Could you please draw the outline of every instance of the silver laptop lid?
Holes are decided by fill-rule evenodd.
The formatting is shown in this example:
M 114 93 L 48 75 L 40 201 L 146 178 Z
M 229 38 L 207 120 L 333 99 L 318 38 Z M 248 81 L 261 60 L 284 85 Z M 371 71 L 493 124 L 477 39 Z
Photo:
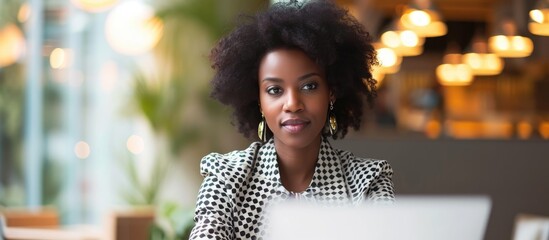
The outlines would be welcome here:
M 395 204 L 388 206 L 368 206 L 324 207 L 312 204 L 296 202 L 288 202 L 272 207 L 270 213 L 266 239 L 282 239 L 286 240 L 299 239 L 313 239 L 317 240 L 328 239 L 369 239 L 400 240 L 405 239 L 438 240 L 442 239 L 449 240 L 479 240 L 483 238 L 488 219 L 491 206 L 490 198 L 482 196 L 398 196 Z

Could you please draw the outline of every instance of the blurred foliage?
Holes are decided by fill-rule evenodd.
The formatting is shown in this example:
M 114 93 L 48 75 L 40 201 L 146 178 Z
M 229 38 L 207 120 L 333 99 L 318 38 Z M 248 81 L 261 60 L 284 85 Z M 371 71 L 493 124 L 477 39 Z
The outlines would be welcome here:
M 156 84 L 151 84 L 142 73 L 137 73 L 134 78 L 135 82 L 133 97 L 133 101 L 137 106 L 138 111 L 146 118 L 155 134 L 169 139 L 171 153 L 175 155 L 184 147 L 198 138 L 200 129 L 197 125 L 199 123 L 186 122 L 181 111 L 183 109 L 186 102 L 185 92 L 186 90 L 184 82 L 177 79 L 166 81 L 162 81 Z
M 122 162 L 122 167 L 127 176 L 128 184 L 132 187 L 121 189 L 122 198 L 129 204 L 135 206 L 142 206 L 147 205 L 151 206 L 156 205 L 160 187 L 169 167 L 169 161 L 163 161 L 161 160 L 155 161 L 150 177 L 149 181 L 144 181 L 140 178 L 135 158 L 128 156 Z
M 17 14 L 22 2 L 21 0 L 0 0 L 0 28 L 7 24 L 8 23 L 13 23 L 17 24 Z
M 23 161 L 22 149 L 23 145 L 24 104 L 25 100 L 24 69 L 22 65 L 17 63 L 0 69 L 0 187 L 0 204 L 7 206 L 24 206 Z M 42 203 L 46 205 L 54 205 L 61 190 L 61 166 L 50 159 L 44 159 L 42 170 Z M 42 119 L 45 132 L 50 130 L 60 123 L 58 119 L 60 115 L 55 109 L 59 107 L 59 94 L 51 87 L 45 86 L 44 91 L 47 101 L 44 102 L 44 118 Z
M 25 202 L 25 195 L 23 179 L 23 131 L 25 121 L 38 121 L 31 119 L 25 119 L 25 91 L 24 64 L 16 63 L 0 69 L 0 204 L 7 206 L 22 206 Z M 49 159 L 44 159 L 42 169 L 42 204 L 49 205 L 54 205 L 58 198 L 61 188 L 61 165 Z M 43 114 L 42 122 L 45 133 L 59 127 L 61 122 L 59 118 L 60 95 L 57 88 L 51 84 L 45 84 L 43 89 L 44 97 Z M 0 0 L 0 28 L 11 22 L 21 28 L 21 23 L 16 19 L 23 0 Z
M 156 63 L 154 74 L 147 74 L 142 71 L 136 71 L 134 75 L 134 88 L 132 100 L 136 111 L 148 121 L 155 134 L 168 140 L 171 152 L 175 157 L 186 148 L 194 144 L 202 143 L 214 149 L 218 146 L 222 138 L 215 134 L 218 130 L 218 122 L 228 122 L 229 118 L 223 107 L 209 97 L 209 81 L 213 75 L 207 55 L 217 40 L 225 33 L 232 28 L 235 17 L 240 13 L 252 13 L 268 5 L 268 1 L 262 0 L 236 0 L 231 2 L 214 0 L 187 0 L 181 1 L 168 2 L 159 8 L 157 15 L 164 24 L 163 35 L 154 51 Z
M 43 161 L 42 172 L 42 182 L 41 180 L 42 185 L 41 189 L 42 191 L 42 204 L 52 206 L 57 205 L 62 186 L 63 169 L 61 165 L 55 161 L 49 160 Z
M 193 219 L 194 213 L 193 209 L 187 209 L 181 208 L 177 203 L 169 202 L 163 205 L 162 205 L 157 216 L 157 220 L 151 228 L 149 239 L 152 240 L 174 240 L 189 239 L 191 230 L 194 226 L 194 222 Z
M 167 5 L 159 8 L 157 12 L 157 16 L 162 19 L 174 18 L 191 20 L 199 24 L 216 40 L 226 33 L 231 30 L 234 25 L 235 17 L 242 14 L 250 15 L 256 12 L 260 9 L 268 7 L 269 1 L 267 0 L 234 0 L 230 1 L 208 0 L 180 0 L 178 1 L 169 1 Z
M 213 75 L 208 58 L 209 52 L 219 38 L 232 28 L 235 17 L 241 13 L 252 13 L 263 7 L 269 6 L 267 0 L 236 0 L 230 1 L 208 0 L 186 0 L 184 1 L 168 1 L 162 6 L 158 7 L 157 16 L 164 24 L 163 35 L 154 51 L 155 62 L 154 73 L 148 73 L 144 70 L 135 71 L 132 100 L 134 111 L 146 119 L 157 138 L 164 138 L 156 145 L 157 153 L 149 185 L 145 185 L 140 182 L 135 163 L 131 160 L 126 163 L 125 170 L 132 185 L 136 186 L 136 191 L 124 194 L 124 199 L 133 204 L 155 203 L 157 193 L 167 168 L 165 157 L 173 159 L 183 151 L 200 144 L 206 144 L 210 150 L 216 149 L 224 138 L 220 136 L 219 122 L 230 122 L 226 109 L 209 97 L 209 81 Z M 161 205 L 160 213 L 151 231 L 150 239 L 187 239 L 193 226 L 193 211 L 181 209 L 175 202 Z M 169 156 L 163 156 L 161 150 L 168 148 Z M 161 146 L 165 142 L 169 146 Z
M 22 191 L 16 191 L 16 188 L 23 188 L 22 172 L 23 168 L 22 158 L 23 134 L 23 117 L 24 91 L 23 68 L 20 64 L 14 64 L 0 69 L 0 190 L 0 203 L 4 205 L 20 205 L 24 202 Z
M 41 169 L 42 173 L 41 188 L 41 196 L 42 204 L 45 205 L 55 206 L 61 204 L 58 200 L 62 189 L 63 182 L 62 182 L 65 171 L 64 165 L 58 159 L 54 159 L 48 154 L 49 144 L 50 144 L 48 136 L 57 132 L 62 131 L 63 125 L 62 99 L 61 90 L 56 84 L 51 81 L 45 81 L 42 85 L 42 92 L 43 96 L 42 107 L 43 108 L 41 121 L 43 134 L 44 152 Z

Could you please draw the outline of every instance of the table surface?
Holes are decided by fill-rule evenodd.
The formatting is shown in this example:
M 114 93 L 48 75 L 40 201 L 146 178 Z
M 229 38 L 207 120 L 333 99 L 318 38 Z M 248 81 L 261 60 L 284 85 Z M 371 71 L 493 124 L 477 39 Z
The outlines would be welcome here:
M 102 240 L 106 239 L 106 235 L 104 231 L 100 227 L 91 225 L 73 225 L 71 226 L 65 226 L 58 228 L 43 228 L 21 227 L 6 227 L 3 229 L 4 233 L 4 237 L 9 240 L 12 239 L 25 239 L 48 240 Z

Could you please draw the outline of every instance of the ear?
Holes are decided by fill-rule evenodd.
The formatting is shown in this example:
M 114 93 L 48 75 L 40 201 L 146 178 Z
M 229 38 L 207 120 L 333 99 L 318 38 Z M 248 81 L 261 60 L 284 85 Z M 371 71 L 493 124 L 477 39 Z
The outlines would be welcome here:
M 334 92 L 332 91 L 330 91 L 330 102 L 334 102 L 335 103 L 336 98 Z

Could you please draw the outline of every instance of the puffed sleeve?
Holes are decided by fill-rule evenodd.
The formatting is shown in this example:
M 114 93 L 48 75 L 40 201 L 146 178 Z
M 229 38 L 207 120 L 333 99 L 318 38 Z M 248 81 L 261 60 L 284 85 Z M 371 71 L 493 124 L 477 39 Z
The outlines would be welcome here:
M 225 184 L 225 180 L 219 170 L 218 163 L 218 158 L 219 154 L 210 154 L 202 159 L 201 164 L 201 174 L 205 177 L 198 193 L 194 219 L 195 225 L 191 232 L 190 239 L 232 239 L 232 210 L 233 206 L 229 194 L 230 189 L 227 189 L 228 184 Z
M 393 172 L 392 168 L 388 162 L 384 160 L 377 160 L 376 163 L 376 170 L 379 171 L 378 174 L 374 174 L 375 177 L 370 185 L 369 189 L 366 195 L 367 201 L 375 205 L 378 204 L 385 204 L 394 202 L 394 189 L 392 179 Z
M 234 233 L 233 225 L 235 216 L 233 212 L 234 206 L 234 200 L 249 173 L 255 158 L 255 155 L 261 144 L 257 142 L 251 144 L 246 150 L 238 151 L 234 151 L 226 154 L 212 153 L 206 156 L 201 160 L 200 171 L 204 179 L 199 191 L 197 199 L 194 219 L 195 225 L 191 232 L 190 239 L 234 239 Z

